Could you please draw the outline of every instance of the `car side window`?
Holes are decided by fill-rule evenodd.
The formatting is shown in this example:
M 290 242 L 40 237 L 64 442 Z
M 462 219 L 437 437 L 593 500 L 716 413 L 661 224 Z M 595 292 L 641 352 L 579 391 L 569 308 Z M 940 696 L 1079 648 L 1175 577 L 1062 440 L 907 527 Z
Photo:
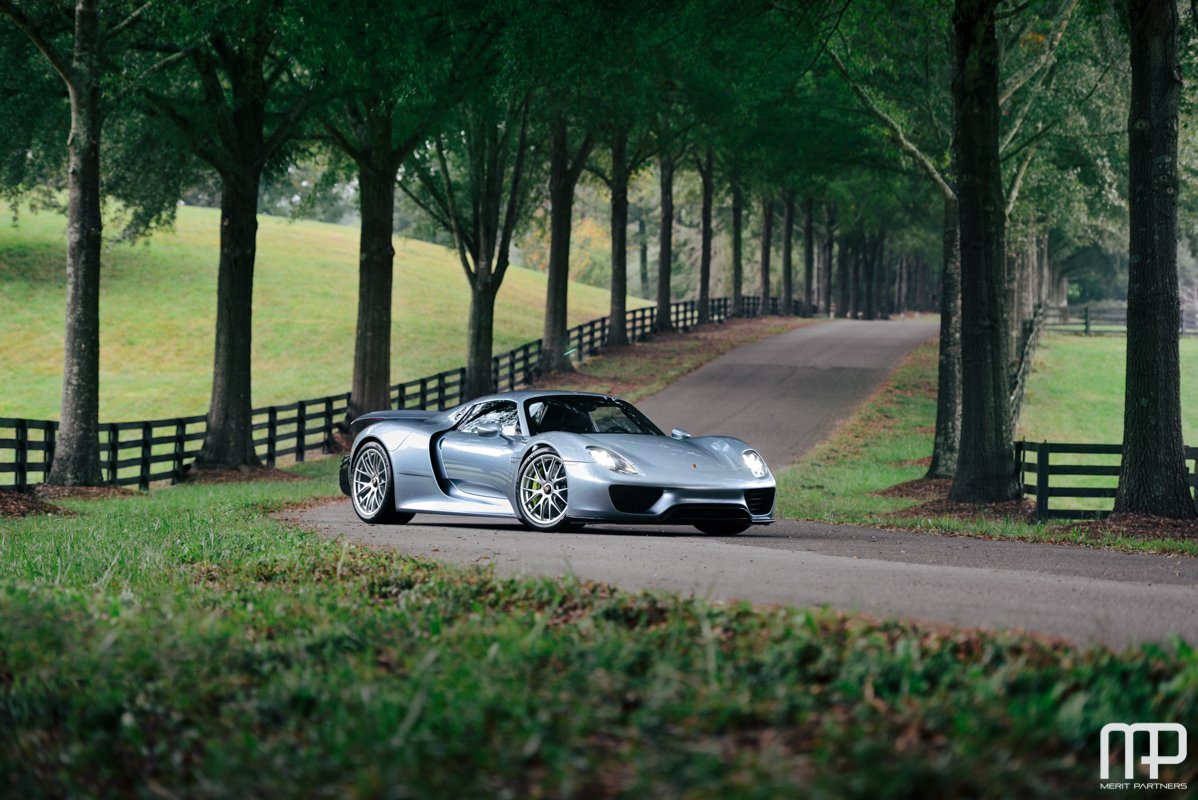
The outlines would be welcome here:
M 474 411 L 468 420 L 459 427 L 459 431 L 466 433 L 473 433 L 482 427 L 497 427 L 504 436 L 522 436 L 516 404 L 512 401 L 496 401 L 491 403 L 484 404 Z

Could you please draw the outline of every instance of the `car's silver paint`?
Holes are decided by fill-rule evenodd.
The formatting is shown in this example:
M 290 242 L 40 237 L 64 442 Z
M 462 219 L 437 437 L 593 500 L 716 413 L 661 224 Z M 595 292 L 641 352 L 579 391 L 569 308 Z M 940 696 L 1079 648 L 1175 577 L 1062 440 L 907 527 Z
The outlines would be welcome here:
M 522 432 L 529 430 L 524 401 L 547 396 L 605 396 L 592 393 L 524 390 L 485 396 L 442 412 L 374 412 L 359 419 L 375 419 L 360 429 L 351 452 L 351 459 L 364 442 L 378 440 L 391 453 L 397 510 L 408 512 L 500 516 L 515 516 L 515 474 L 527 454 L 548 446 L 558 453 L 565 465 L 569 486 L 569 518 L 588 521 L 653 522 L 676 505 L 688 503 L 727 504 L 744 508 L 743 491 L 776 486 L 772 473 L 755 479 L 740 455 L 750 446 L 736 438 L 719 436 L 685 437 L 627 434 L 585 434 L 549 432 L 534 437 L 465 433 L 453 429 L 476 404 L 508 399 L 517 403 Z M 608 491 L 613 484 L 664 487 L 663 495 L 644 515 L 616 511 Z M 596 463 L 587 446 L 605 447 L 635 464 L 636 475 L 617 473 Z M 753 523 L 772 522 L 772 508 L 768 514 L 750 516 Z

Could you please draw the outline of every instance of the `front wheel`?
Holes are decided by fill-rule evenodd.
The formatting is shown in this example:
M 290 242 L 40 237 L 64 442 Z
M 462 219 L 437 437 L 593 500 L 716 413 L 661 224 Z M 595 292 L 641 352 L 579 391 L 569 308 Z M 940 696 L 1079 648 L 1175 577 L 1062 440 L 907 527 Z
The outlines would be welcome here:
M 711 535 L 722 536 L 730 536 L 739 534 L 746 530 L 750 527 L 751 523 L 747 522 L 710 521 L 710 522 L 699 523 L 695 524 L 696 528 L 703 533 Z
M 566 471 L 562 459 L 553 450 L 541 450 L 530 455 L 522 464 L 517 475 L 515 491 L 518 513 L 521 520 L 530 529 L 542 531 L 558 531 L 569 530 L 572 526 L 566 515 L 568 504 L 568 492 Z
M 402 524 L 411 520 L 414 514 L 397 512 L 395 505 L 395 485 L 389 455 L 379 443 L 371 441 L 363 445 L 355 455 L 350 468 L 350 480 L 351 498 L 355 512 L 362 521 L 372 524 L 388 523 L 393 524 Z

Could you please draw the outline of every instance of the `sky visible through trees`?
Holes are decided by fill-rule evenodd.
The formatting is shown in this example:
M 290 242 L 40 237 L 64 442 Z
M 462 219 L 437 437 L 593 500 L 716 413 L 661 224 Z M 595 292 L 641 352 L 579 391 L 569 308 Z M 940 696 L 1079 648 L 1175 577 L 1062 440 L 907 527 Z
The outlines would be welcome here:
M 1103 303 L 1128 305 L 1128 391 L 1120 508 L 1185 517 L 1196 513 L 1182 476 L 1176 324 L 1178 309 L 1198 307 L 1198 156 L 1189 136 L 1194 94 L 1176 77 L 1192 73 L 1198 36 L 1192 16 L 1163 1 L 997 0 L 691 0 L 629 4 L 606 0 L 476 0 L 382 4 L 360 0 L 219 0 L 199 5 L 137 0 L 0 0 L 0 191 L 5 199 L 62 207 L 68 215 L 66 339 L 60 442 L 50 480 L 68 484 L 98 482 L 98 288 L 105 240 L 153 235 L 183 202 L 220 207 L 222 223 L 212 392 L 202 462 L 219 466 L 253 465 L 250 340 L 257 214 L 309 216 L 361 226 L 352 414 L 388 402 L 396 234 L 444 243 L 457 254 L 471 301 L 466 386 L 470 396 L 489 392 L 494 300 L 510 262 L 548 272 L 541 369 L 569 369 L 564 315 L 571 278 L 609 288 L 617 331 L 631 293 L 664 303 L 717 296 L 779 298 L 778 313 L 878 319 L 914 310 L 941 314 L 939 402 L 930 476 L 954 478 L 954 498 L 993 502 L 1017 495 L 1008 393 L 1026 322 L 1049 305 Z

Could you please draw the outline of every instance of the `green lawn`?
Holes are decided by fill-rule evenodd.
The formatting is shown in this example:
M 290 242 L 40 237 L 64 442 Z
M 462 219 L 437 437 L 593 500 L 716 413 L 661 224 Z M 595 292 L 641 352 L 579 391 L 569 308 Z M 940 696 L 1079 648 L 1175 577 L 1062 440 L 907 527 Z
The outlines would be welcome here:
M 105 247 L 101 302 L 101 417 L 105 422 L 203 413 L 207 408 L 211 379 L 219 211 L 183 207 L 175 230 L 133 245 L 110 243 Z M 349 390 L 357 297 L 357 228 L 263 216 L 259 219 L 258 256 L 255 280 L 254 403 L 263 406 Z M 57 418 L 61 387 L 64 297 L 65 219 L 55 214 L 20 212 L 18 224 L 12 225 L 6 208 L 0 209 L 0 373 L 6 385 L 0 401 L 0 416 Z M 410 240 L 396 240 L 392 377 L 397 382 L 464 364 L 469 295 L 466 279 L 455 256 L 445 248 Z M 500 293 L 495 316 L 496 348 L 500 352 L 541 336 L 546 276 L 538 272 L 512 267 Z M 606 291 L 575 283 L 570 290 L 571 325 L 607 314 L 609 301 Z
M 1149 540 L 1094 534 L 1071 525 L 1038 525 L 1014 518 L 969 520 L 904 512 L 919 504 L 919 500 L 878 495 L 890 486 L 923 477 L 927 467 L 919 461 L 931 455 L 934 425 L 937 343 L 929 342 L 916 349 L 881 389 L 830 436 L 779 477 L 779 512 L 784 516 L 822 521 L 895 527 L 942 533 L 1094 545 L 1120 549 L 1198 554 L 1198 542 L 1165 538 Z M 1122 376 L 1123 361 L 1112 365 L 1113 340 L 1052 335 L 1046 338 L 1029 385 L 1021 428 L 1029 439 L 1120 443 L 1121 439 Z M 1183 392 L 1198 389 L 1198 349 L 1188 340 L 1184 347 Z M 1110 501 L 1060 500 L 1054 507 L 1110 507 Z M 1074 478 L 1075 485 L 1114 485 L 1115 478 Z M 1185 408 L 1193 430 L 1195 403 Z M 1076 463 L 1086 463 L 1082 457 L 1070 457 Z M 1056 407 L 1069 402 L 1069 412 Z
M 488 569 L 460 569 L 328 541 L 264 517 L 265 510 L 333 490 L 335 461 L 327 458 L 295 469 L 310 481 L 174 487 L 124 499 L 68 503 L 79 516 L 0 521 L 0 785 L 9 796 L 117 795 L 168 797 L 322 796 L 413 797 L 955 797 L 1063 796 L 1095 793 L 1098 730 L 1111 720 L 1184 720 L 1198 717 L 1198 657 L 1184 644 L 1114 653 L 1045 643 L 1013 635 L 935 630 L 814 610 L 715 604 L 567 580 L 499 580 Z M 1162 781 L 1185 776 L 1165 766 Z
M 1017 436 L 1028 440 L 1093 443 L 1122 443 L 1126 338 L 1122 336 L 1085 336 L 1049 333 L 1042 338 L 1035 357 Z M 1181 360 L 1183 429 L 1187 444 L 1198 445 L 1198 337 L 1183 337 L 1180 343 Z

